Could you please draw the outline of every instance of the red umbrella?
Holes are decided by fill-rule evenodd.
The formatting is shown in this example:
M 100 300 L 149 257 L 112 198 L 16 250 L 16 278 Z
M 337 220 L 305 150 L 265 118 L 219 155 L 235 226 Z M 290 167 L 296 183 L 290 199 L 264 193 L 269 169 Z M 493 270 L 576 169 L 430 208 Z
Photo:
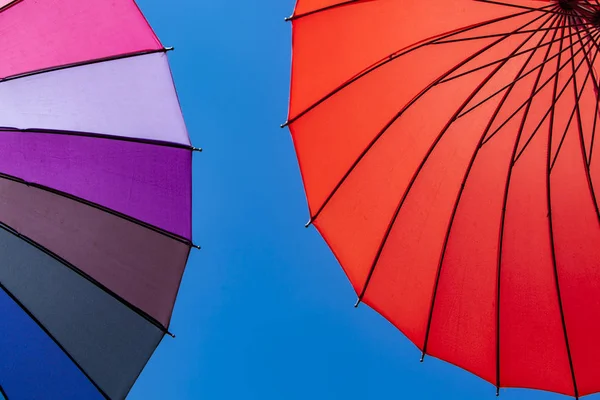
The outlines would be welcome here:
M 374 308 L 405 334 L 421 351 L 459 366 L 500 387 L 536 388 L 578 397 L 600 390 L 600 219 L 597 198 L 600 192 L 600 151 L 594 143 L 598 124 L 598 78 L 595 72 L 600 41 L 600 2 L 583 0 L 474 0 L 299 0 L 293 15 L 293 61 L 288 125 L 291 130 L 309 204 L 311 221 L 332 249 L 361 301 Z

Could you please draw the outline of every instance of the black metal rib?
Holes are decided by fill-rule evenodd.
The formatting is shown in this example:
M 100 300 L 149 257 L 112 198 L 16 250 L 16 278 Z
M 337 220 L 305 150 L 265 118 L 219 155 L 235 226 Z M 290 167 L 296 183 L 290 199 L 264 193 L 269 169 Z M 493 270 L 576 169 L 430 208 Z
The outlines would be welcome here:
M 594 118 L 592 128 L 592 135 L 590 144 L 589 155 L 586 162 L 588 170 L 590 168 L 592 156 L 598 117 L 599 107 L 600 86 L 598 82 L 594 73 L 594 68 L 587 54 L 585 54 L 587 65 L 588 63 L 588 69 L 591 70 L 591 76 L 594 84 L 595 94 L 595 105 Z M 594 40 L 594 44 L 596 48 L 600 48 L 600 44 Z M 590 31 L 587 26 L 585 28 L 588 35 L 592 36 Z M 580 32 L 576 30 L 578 37 L 581 37 Z
M 528 99 L 518 107 L 491 135 L 484 141 L 484 145 L 492 139 L 505 125 L 509 123 L 511 119 L 515 117 L 520 111 L 524 107 L 526 106 Z M 539 88 L 534 95 L 534 96 L 538 94 L 556 75 L 557 77 L 559 72 L 568 64 L 568 60 L 564 65 L 560 67 L 558 73 L 555 73 L 546 80 Z M 561 95 L 566 88 L 570 80 L 568 81 L 561 92 Z M 548 62 L 549 61 L 556 56 L 548 58 Z M 579 68 L 582 63 L 580 63 L 578 67 Z M 580 49 L 576 54 L 582 50 Z M 567 51 L 564 48 L 563 51 Z
M 160 140 L 140 138 L 127 137 L 116 135 L 110 135 L 103 133 L 97 133 L 78 131 L 61 130 L 42 128 L 34 128 L 0 127 L 0 130 L 11 130 L 23 132 L 33 131 L 41 133 L 47 133 L 93 137 L 125 141 L 169 147 L 187 149 L 193 151 L 201 151 L 201 149 L 188 145 Z M 77 67 L 118 60 L 153 54 L 162 53 L 173 50 L 173 47 L 154 50 L 148 50 L 132 53 L 124 54 L 68 64 L 36 70 L 3 78 L 0 78 L 0 85 L 5 82 L 36 75 L 51 72 Z
M 433 318 L 433 313 L 436 301 L 440 278 L 450 236 L 455 218 L 458 210 L 458 206 L 462 197 L 469 175 L 477 157 L 483 141 L 509 95 L 514 87 L 514 83 L 507 91 L 497 106 L 485 129 L 484 129 L 474 150 L 462 180 L 460 188 L 453 206 L 452 213 L 446 231 L 443 245 L 438 264 L 433 293 L 428 315 L 428 319 L 421 359 L 422 362 L 427 352 L 430 332 Z M 547 29 L 537 44 L 534 50 L 525 61 L 517 75 L 517 77 L 522 74 L 537 50 L 543 47 L 542 44 L 549 32 Z M 539 32 L 533 31 L 520 45 L 513 50 L 512 54 L 514 54 Z M 556 15 L 551 22 L 551 27 L 560 18 Z M 509 58 L 498 66 L 498 70 L 502 68 L 508 61 Z M 557 32 L 555 29 L 554 36 Z M 549 52 L 551 47 L 548 47 Z
M 592 65 L 589 65 L 590 62 L 588 60 L 588 69 L 589 67 L 594 78 L 595 88 L 595 107 L 593 124 L 592 131 L 592 136 L 590 146 L 589 155 L 587 163 L 588 168 L 590 168 L 592 159 L 594 145 L 595 141 L 598 118 L 600 101 L 599 97 L 600 95 L 600 87 L 598 83 L 594 74 L 594 69 Z M 600 49 L 600 45 L 598 43 L 595 43 L 596 47 Z
M 78 268 L 74 265 L 49 249 L 26 236 L 21 234 L 17 230 L 3 222 L 0 221 L 0 229 L 10 233 L 46 254 L 62 264 L 84 279 L 88 281 L 108 295 L 116 300 L 124 306 L 129 309 L 154 326 L 162 332 L 166 334 L 173 335 L 161 323 L 141 309 L 133 305 L 86 273 Z
M 400 49 L 390 54 L 359 72 L 353 77 L 349 79 L 322 97 L 290 119 L 280 126 L 283 128 L 290 125 L 336 94 L 366 75 L 373 72 L 398 58 L 424 47 L 433 44 L 437 41 L 470 31 L 513 18 L 532 13 L 534 11 L 522 11 L 517 13 L 506 16 L 500 17 L 438 35 L 417 43 L 408 48 Z M 553 5 L 541 7 L 540 10 L 551 7 Z M 541 17 L 540 15 L 536 20 Z
M 546 64 L 545 63 L 539 71 L 532 89 L 514 144 L 510 158 L 505 185 L 501 214 L 499 232 L 499 238 L 497 254 L 496 287 L 497 292 L 496 295 L 496 392 L 498 396 L 501 385 L 501 370 L 500 366 L 501 352 L 500 353 L 501 339 L 500 327 L 501 319 L 500 306 L 501 300 L 501 277 L 502 259 L 504 240 L 504 236 L 506 217 L 506 212 L 513 169 L 515 164 L 514 160 L 530 108 Z M 552 47 L 553 46 L 549 46 L 543 59 L 548 60 Z M 556 36 L 559 31 L 554 31 L 553 40 Z M 559 23 L 564 21 L 564 17 L 562 17 Z M 560 64 L 560 57 L 556 64 Z
M 491 38 L 498 37 L 505 35 L 507 33 L 496 33 L 494 34 L 489 34 L 485 35 L 462 38 L 446 40 L 438 41 L 434 43 L 435 45 L 453 43 Z M 541 28 L 529 30 L 524 30 L 519 32 L 513 35 L 517 35 L 529 33 L 537 33 L 550 30 L 556 30 L 556 27 L 550 27 L 546 28 Z M 579 24 L 570 25 L 573 27 L 591 25 L 591 23 L 581 23 Z M 534 49 L 524 51 L 526 52 L 534 50 Z M 545 45 L 548 45 L 552 42 L 550 42 Z
M 456 75 L 451 76 L 447 78 L 440 82 L 440 84 L 448 82 L 457 79 L 461 77 L 478 71 L 507 60 L 538 50 L 538 46 L 521 51 L 513 55 L 490 62 L 483 65 Z M 561 40 L 556 38 L 556 40 L 545 43 L 540 47 L 550 46 L 554 43 Z M 545 30 L 556 30 L 556 28 L 549 28 Z
M 486 46 L 469 56 L 444 73 L 428 85 L 398 112 L 369 143 L 356 159 L 336 185 L 332 190 L 323 203 L 315 213 L 311 215 L 311 222 L 316 219 L 331 200 L 335 194 L 353 171 L 360 162 L 381 137 L 395 122 L 400 116 L 430 90 L 437 85 L 444 79 L 466 64 L 508 38 L 513 33 L 507 33 L 505 37 L 501 38 Z M 536 22 L 546 15 L 541 15 L 512 31 L 517 32 Z
M 587 167 L 591 169 L 591 166 L 593 151 L 595 140 L 596 132 L 597 128 L 598 114 L 600 110 L 599 108 L 600 104 L 600 98 L 599 100 L 598 96 L 600 93 L 600 91 L 596 91 L 595 97 L 596 96 L 594 116 L 593 124 L 592 129 L 592 136 L 590 145 L 589 156 L 587 162 Z
M 501 88 L 495 92 L 479 102 L 462 113 L 459 117 L 460 118 L 472 111 L 499 94 L 506 90 L 509 85 L 505 85 L 505 86 Z M 557 57 L 562 53 L 558 53 L 547 60 L 539 64 L 535 67 L 530 70 L 526 73 L 522 75 L 519 79 L 523 79 L 540 68 L 548 62 Z M 561 69 L 565 67 L 568 63 L 567 61 L 561 68 Z M 551 76 L 546 83 L 552 80 Z M 588 43 L 592 40 L 589 38 Z M 567 49 L 563 49 L 563 51 L 567 51 Z M 542 85 L 541 89 L 546 85 Z M 580 49 L 577 53 L 582 50 Z M 524 106 L 525 104 L 521 105 Z
M 554 237 L 553 228 L 551 198 L 551 192 L 550 165 L 552 146 L 552 140 L 554 124 L 554 107 L 553 105 L 551 114 L 548 138 L 546 168 L 546 188 L 549 236 L 551 247 L 551 253 L 553 268 L 557 296 L 561 319 L 562 326 L 568 358 L 570 370 L 572 377 L 575 399 L 579 397 L 575 374 L 574 370 L 565 321 L 560 289 L 557 267 L 556 258 Z M 555 80 L 554 95 L 556 94 L 556 89 L 558 85 L 559 76 L 558 63 L 557 64 L 557 72 Z
M 115 216 L 142 227 L 150 230 L 186 245 L 193 246 L 193 243 L 188 239 L 182 236 L 170 232 L 130 216 L 101 205 L 59 190 L 43 185 L 27 181 L 18 177 L 0 172 L 0 179 L 4 179 L 48 192 L 77 202 Z
M 63 346 L 49 331 L 10 291 L 0 282 L 0 290 L 3 290 L 38 326 L 61 350 L 69 359 L 98 391 L 106 400 L 112 400 L 107 394 L 91 377 L 85 370 L 71 355 Z
M 579 101 L 585 89 L 588 79 L 592 73 L 592 70 L 588 68 L 586 76 L 581 88 L 581 91 L 578 95 L 577 83 L 574 60 L 572 58 L 573 85 L 575 100 L 575 106 L 577 119 L 577 123 L 582 159 L 588 185 L 595 209 L 597 218 L 600 224 L 600 212 L 597 199 L 595 193 L 592 178 L 591 180 L 590 170 L 587 163 L 587 158 L 583 130 Z M 573 48 L 572 37 L 571 40 L 571 53 L 573 53 Z M 587 60 L 587 54 L 583 57 Z
M 583 93 L 583 89 L 579 95 L 575 94 L 576 100 L 566 125 L 560 141 L 556 152 L 552 162 L 551 163 L 550 168 L 551 172 L 556 162 L 561 149 L 565 140 L 573 119 L 578 108 L 578 101 Z M 556 99 L 557 102 L 563 93 L 567 88 L 571 80 L 575 80 L 575 71 L 573 71 L 569 80 L 565 85 Z M 573 45 L 571 42 L 571 46 L 567 47 L 571 49 L 571 62 L 574 63 L 574 58 L 572 49 Z M 587 60 L 587 57 L 584 56 L 583 60 Z M 588 54 L 584 49 L 584 55 Z M 582 45 L 582 49 L 584 48 Z
M 462 111 L 477 94 L 501 68 L 501 65 L 495 68 L 472 92 L 457 110 L 444 127 L 431 145 L 417 169 L 414 173 L 396 208 L 378 248 L 378 250 L 371 266 L 361 293 L 359 295 L 357 305 L 362 301 L 372 277 L 377 264 L 389 237 L 392 229 L 403 205 L 420 173 L 427 161 L 446 132 Z M 491 44 L 473 55 L 464 60 L 464 62 L 458 64 L 455 68 L 461 68 L 459 67 L 495 45 Z M 439 78 L 443 79 L 446 76 L 456 70 L 453 68 Z M 520 30 L 531 23 L 539 19 L 539 17 L 529 23 L 516 30 Z M 549 18 L 542 23 L 542 27 L 550 19 Z M 504 39 L 501 39 L 495 43 L 498 43 Z
M 570 84 L 570 80 L 562 87 L 560 91 L 557 95 L 553 96 L 553 100 L 548 109 L 524 145 L 521 150 L 517 155 L 514 162 L 518 161 L 533 139 L 539 130 L 542 126 L 545 120 L 550 114 L 553 108 L 558 101 L 562 96 L 568 87 L 569 82 Z M 593 62 L 598 54 L 598 52 L 596 52 L 594 57 Z M 549 78 L 553 80 L 553 78 L 555 74 Z M 560 147 L 562 143 L 562 139 L 559 145 Z M 582 64 L 580 61 L 579 68 Z M 563 139 L 564 141 L 564 134 Z
M 7 4 L 2 7 L 0 7 L 0 13 L 5 11 L 10 8 L 11 8 L 16 5 L 22 2 L 24 0 L 15 0 Z M 1 386 L 0 389 L 1 391 Z
M 147 55 L 158 53 L 165 53 L 174 49 L 170 47 L 166 48 L 139 51 L 131 53 L 128 53 L 105 57 L 89 60 L 77 62 L 35 70 L 0 78 L 0 84 L 9 81 L 27 77 L 45 73 L 57 71 L 71 68 L 89 65 L 118 60 Z
M 58 135 L 87 137 L 91 138 L 131 142 L 150 145 L 175 148 L 193 151 L 197 149 L 189 145 L 178 143 L 152 139 L 130 137 L 115 135 L 111 135 L 103 133 L 86 132 L 82 131 L 64 130 L 31 127 L 33 128 L 21 128 L 5 126 L 0 126 L 0 133 L 5 132 L 37 133 Z
M 491 4 L 503 6 L 513 8 L 523 9 L 535 11 L 539 11 L 547 13 L 557 14 L 561 15 L 564 13 L 558 10 L 543 10 L 539 8 L 531 7 L 515 4 L 491 0 L 473 0 L 478 2 Z
M 553 97 L 552 101 L 546 112 L 538 124 L 525 143 L 525 144 L 515 159 L 515 163 L 519 160 L 537 133 L 544 123 L 544 122 L 549 115 L 552 109 L 558 102 L 569 86 L 570 79 L 562 88 L 558 94 L 558 95 Z M 575 106 L 574 106 L 569 117 L 567 124 L 563 133 L 562 138 L 558 146 L 559 151 L 562 146 L 563 142 L 566 136 L 574 116 L 575 116 Z M 554 161 L 550 167 L 551 170 L 554 163 Z M 556 161 L 556 157 L 554 160 Z
M 285 18 L 286 21 L 294 21 L 304 17 L 317 14 L 323 12 L 350 5 L 356 3 L 362 2 L 373 1 L 374 0 L 348 0 L 339 3 L 318 9 L 307 12 L 303 14 L 294 15 L 290 17 Z
M 563 145 L 571 123 L 578 109 L 578 102 L 583 93 L 583 87 L 581 91 L 578 95 L 576 92 L 576 102 L 573 107 L 568 121 L 553 159 L 550 168 L 551 172 L 553 169 Z M 561 97 L 561 95 L 565 92 L 571 81 L 575 81 L 575 75 L 578 69 L 578 67 L 570 76 L 569 80 L 567 82 L 564 86 L 556 100 Z M 592 70 L 589 70 L 585 80 L 587 83 L 587 78 Z M 578 66 L 579 67 L 583 64 L 583 58 Z M 571 57 L 571 61 L 573 61 L 573 57 Z

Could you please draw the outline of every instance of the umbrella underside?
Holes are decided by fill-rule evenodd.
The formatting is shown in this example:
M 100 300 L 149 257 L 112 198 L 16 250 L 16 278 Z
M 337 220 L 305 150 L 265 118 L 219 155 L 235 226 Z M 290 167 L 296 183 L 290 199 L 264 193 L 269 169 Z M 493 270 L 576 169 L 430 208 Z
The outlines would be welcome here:
M 167 331 L 181 278 L 191 247 L 191 175 L 192 149 L 178 102 L 165 49 L 133 1 L 75 0 L 0 1 L 0 46 L 3 50 L 0 66 L 0 250 L 0 310 L 5 326 L 0 337 L 0 393 L 9 399 L 51 398 L 64 399 L 124 398 Z
M 329 244 L 362 301 L 381 313 L 424 352 L 464 368 L 498 386 L 543 389 L 578 397 L 599 391 L 600 349 L 597 338 L 600 333 L 600 218 L 598 211 L 600 183 L 598 91 L 600 4 L 594 1 L 515 1 L 509 2 L 453 0 L 429 2 L 300 0 L 292 19 L 294 52 L 289 124 L 292 133 L 310 209 L 311 220 Z

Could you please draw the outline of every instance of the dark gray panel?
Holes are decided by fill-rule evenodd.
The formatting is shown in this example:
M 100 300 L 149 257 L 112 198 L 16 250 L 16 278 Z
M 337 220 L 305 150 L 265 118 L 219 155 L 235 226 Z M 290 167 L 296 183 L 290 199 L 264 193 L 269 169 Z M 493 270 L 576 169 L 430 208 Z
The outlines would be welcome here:
M 11 233 L 0 228 L 0 283 L 28 309 L 106 394 L 115 400 L 124 398 L 163 336 L 162 331 L 111 296 L 55 259 Z

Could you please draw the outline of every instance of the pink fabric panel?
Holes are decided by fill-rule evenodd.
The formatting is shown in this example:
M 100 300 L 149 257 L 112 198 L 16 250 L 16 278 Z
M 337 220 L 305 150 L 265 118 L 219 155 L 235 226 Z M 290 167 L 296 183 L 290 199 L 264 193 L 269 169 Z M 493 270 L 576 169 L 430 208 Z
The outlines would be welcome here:
M 162 48 L 162 46 L 133 0 L 24 0 L 9 7 L 0 13 L 0 48 L 2 48 L 2 63 L 0 63 L 0 78 L 46 68 L 112 56 Z M 0 0 L 0 6 L 7 1 Z

